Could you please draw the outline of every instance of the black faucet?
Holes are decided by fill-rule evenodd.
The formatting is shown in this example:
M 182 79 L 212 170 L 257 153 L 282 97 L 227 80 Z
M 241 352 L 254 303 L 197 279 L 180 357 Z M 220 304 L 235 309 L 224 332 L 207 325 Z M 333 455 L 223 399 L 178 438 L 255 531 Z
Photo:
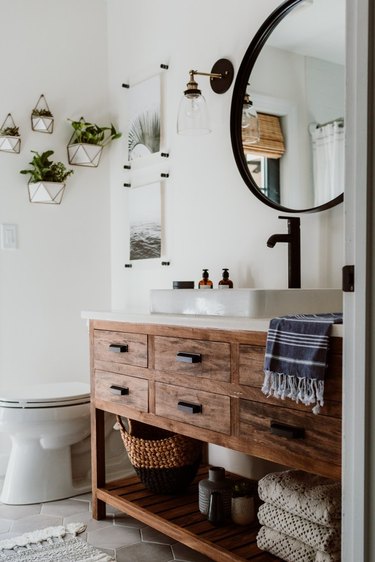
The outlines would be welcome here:
M 301 262 L 300 239 L 300 217 L 279 216 L 278 218 L 288 220 L 288 234 L 273 234 L 267 241 L 267 246 L 273 248 L 277 242 L 288 243 L 288 288 L 301 288 Z

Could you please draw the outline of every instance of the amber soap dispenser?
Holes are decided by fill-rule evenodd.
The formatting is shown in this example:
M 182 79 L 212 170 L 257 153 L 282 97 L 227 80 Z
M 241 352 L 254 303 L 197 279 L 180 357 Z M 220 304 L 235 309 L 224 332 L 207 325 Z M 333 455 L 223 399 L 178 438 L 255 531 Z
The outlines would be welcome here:
M 233 283 L 229 278 L 229 273 L 228 268 L 223 268 L 222 280 L 220 280 L 218 284 L 218 288 L 221 289 L 233 288 Z
M 203 269 L 203 276 L 201 280 L 199 281 L 198 285 L 198 289 L 212 289 L 213 287 L 213 283 L 209 278 L 209 276 L 208 269 Z

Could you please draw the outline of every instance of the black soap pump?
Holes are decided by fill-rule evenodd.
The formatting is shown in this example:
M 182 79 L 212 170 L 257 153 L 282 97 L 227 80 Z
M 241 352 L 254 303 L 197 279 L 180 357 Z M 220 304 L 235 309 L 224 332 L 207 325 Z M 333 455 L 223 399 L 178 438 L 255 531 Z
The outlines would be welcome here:
M 213 283 L 209 278 L 209 276 L 208 269 L 203 269 L 203 278 L 199 281 L 198 285 L 198 289 L 212 289 L 213 287 Z
M 222 280 L 220 280 L 218 284 L 218 288 L 221 289 L 233 288 L 233 283 L 229 278 L 229 272 L 228 268 L 223 268 Z

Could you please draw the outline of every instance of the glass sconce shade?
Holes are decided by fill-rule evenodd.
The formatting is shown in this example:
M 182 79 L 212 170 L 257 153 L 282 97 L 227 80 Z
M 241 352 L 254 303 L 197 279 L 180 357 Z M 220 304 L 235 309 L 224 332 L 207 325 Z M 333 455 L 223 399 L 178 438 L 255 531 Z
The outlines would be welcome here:
M 197 135 L 210 133 L 211 131 L 209 123 L 209 117 L 207 105 L 204 96 L 200 94 L 186 94 L 182 97 L 179 108 L 177 124 L 177 132 L 182 135 Z
M 197 83 L 195 80 L 195 75 L 206 76 L 210 78 L 211 89 L 216 93 L 221 94 L 226 92 L 229 88 L 233 80 L 234 72 L 232 63 L 227 59 L 219 59 L 214 65 L 210 73 L 202 72 L 195 70 L 189 70 L 189 81 L 183 97 L 180 103 L 177 122 L 177 130 L 178 134 L 187 135 L 199 135 L 211 132 L 209 120 L 208 110 L 205 99 L 202 95 Z
M 257 113 L 250 98 L 248 94 L 246 94 L 244 100 L 242 112 L 242 120 L 241 125 L 244 132 L 246 136 L 246 142 L 250 144 L 254 144 L 260 141 L 260 137 L 259 122 Z

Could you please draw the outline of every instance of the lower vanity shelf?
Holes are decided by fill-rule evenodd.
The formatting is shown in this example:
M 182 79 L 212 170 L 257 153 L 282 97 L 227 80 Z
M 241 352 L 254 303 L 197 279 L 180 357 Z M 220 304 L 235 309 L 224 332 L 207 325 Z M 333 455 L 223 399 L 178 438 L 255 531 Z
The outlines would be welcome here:
M 259 550 L 256 544 L 256 536 L 260 527 L 257 522 L 250 526 L 241 526 L 231 523 L 218 527 L 213 526 L 198 510 L 198 481 L 207 477 L 208 469 L 202 466 L 199 470 L 194 482 L 182 496 L 162 496 L 154 494 L 145 488 L 136 476 L 110 483 L 97 489 L 97 499 L 103 501 L 176 540 L 218 562 L 242 562 L 249 560 L 256 562 L 280 562 L 280 559 L 266 552 Z

